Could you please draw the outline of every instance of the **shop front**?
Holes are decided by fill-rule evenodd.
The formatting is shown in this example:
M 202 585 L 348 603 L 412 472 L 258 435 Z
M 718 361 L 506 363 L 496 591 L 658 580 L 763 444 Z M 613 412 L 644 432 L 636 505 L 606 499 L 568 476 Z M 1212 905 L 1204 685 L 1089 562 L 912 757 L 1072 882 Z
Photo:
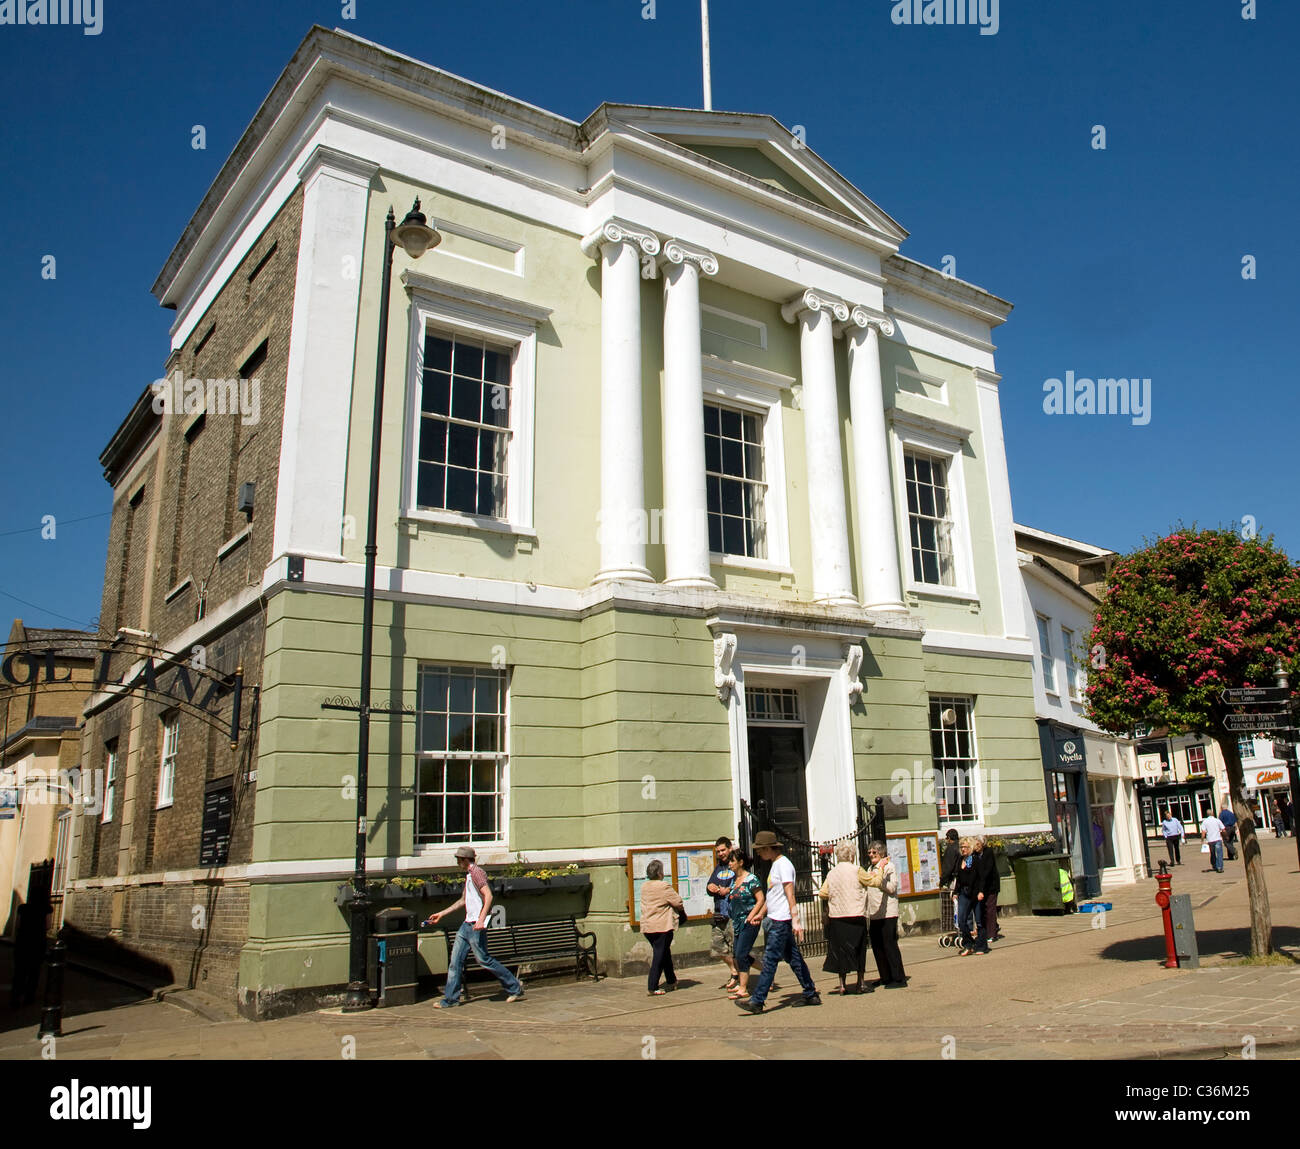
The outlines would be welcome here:
M 1294 813 L 1290 808 L 1290 778 L 1285 762 L 1275 759 L 1243 771 L 1243 786 L 1247 802 L 1250 807 L 1259 832 L 1271 831 L 1278 836 L 1286 835 L 1294 824 Z
M 1086 897 L 1096 897 L 1101 891 L 1097 860 L 1097 844 L 1089 793 L 1085 736 L 1082 730 L 1039 719 L 1040 746 L 1044 771 L 1049 819 L 1065 853 L 1069 854 L 1076 891 Z

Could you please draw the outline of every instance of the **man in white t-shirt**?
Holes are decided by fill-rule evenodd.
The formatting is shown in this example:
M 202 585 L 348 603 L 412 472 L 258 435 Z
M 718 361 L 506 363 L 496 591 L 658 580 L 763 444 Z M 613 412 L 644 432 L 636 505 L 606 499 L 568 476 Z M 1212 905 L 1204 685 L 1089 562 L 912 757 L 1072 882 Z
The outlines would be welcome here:
M 1219 873 L 1224 873 L 1223 852 L 1223 837 L 1224 825 L 1212 811 L 1208 816 L 1202 820 L 1200 827 L 1205 840 L 1210 846 L 1211 859 L 1214 870 Z
M 458 929 L 449 963 L 448 974 L 443 998 L 433 1003 L 434 1009 L 452 1008 L 460 1004 L 463 975 L 468 956 L 472 951 L 480 967 L 496 976 L 507 991 L 507 1002 L 516 1002 L 524 998 L 524 989 L 519 979 L 487 952 L 483 934 L 489 919 L 493 898 L 487 874 L 475 864 L 476 854 L 473 848 L 462 845 L 455 854 L 459 868 L 467 877 L 461 898 L 444 910 L 431 914 L 423 923 L 432 926 L 464 905 L 466 917 Z
M 778 962 L 785 961 L 790 965 L 804 992 L 797 1005 L 821 1005 L 821 1000 L 812 977 L 797 944 L 804 931 L 795 916 L 795 871 L 791 862 L 783 855 L 784 846 L 772 831 L 760 831 L 754 838 L 754 850 L 760 858 L 772 861 L 767 881 L 766 904 L 766 942 L 761 973 L 756 987 L 749 998 L 737 1000 L 737 1005 L 749 1014 L 763 1013 L 765 1000 L 773 982 Z

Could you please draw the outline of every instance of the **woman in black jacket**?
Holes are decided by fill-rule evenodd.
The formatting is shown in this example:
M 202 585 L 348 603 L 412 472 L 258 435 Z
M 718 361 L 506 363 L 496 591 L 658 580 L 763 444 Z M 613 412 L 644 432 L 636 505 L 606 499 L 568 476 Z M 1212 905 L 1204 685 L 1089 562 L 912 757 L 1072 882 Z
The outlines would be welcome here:
M 961 935 L 961 948 L 959 956 L 969 956 L 977 951 L 977 940 L 981 932 L 979 921 L 979 909 L 981 904 L 977 898 L 977 871 L 975 867 L 974 839 L 964 836 L 959 843 L 959 860 L 955 875 L 955 887 L 957 896 L 956 923 Z
M 1000 891 L 1000 879 L 993 851 L 986 847 L 985 838 L 977 835 L 974 839 L 974 889 L 976 897 L 976 917 L 982 928 L 975 953 L 989 954 L 988 942 L 998 936 L 996 915 L 998 895 Z

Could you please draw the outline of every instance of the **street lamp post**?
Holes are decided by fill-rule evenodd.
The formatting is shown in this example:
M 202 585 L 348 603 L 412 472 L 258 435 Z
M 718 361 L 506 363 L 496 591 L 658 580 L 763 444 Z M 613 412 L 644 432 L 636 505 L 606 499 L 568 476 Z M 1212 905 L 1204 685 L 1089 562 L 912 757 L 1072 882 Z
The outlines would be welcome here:
M 392 265 L 395 248 L 400 245 L 413 261 L 440 242 L 440 234 L 428 226 L 418 198 L 399 226 L 391 206 L 385 221 L 385 245 L 379 317 L 379 327 L 371 447 L 363 603 L 357 775 L 356 857 L 351 904 L 349 982 L 343 1008 L 346 1013 L 371 1009 L 366 960 L 367 927 L 366 856 L 368 765 L 370 722 L 371 669 L 382 419 Z

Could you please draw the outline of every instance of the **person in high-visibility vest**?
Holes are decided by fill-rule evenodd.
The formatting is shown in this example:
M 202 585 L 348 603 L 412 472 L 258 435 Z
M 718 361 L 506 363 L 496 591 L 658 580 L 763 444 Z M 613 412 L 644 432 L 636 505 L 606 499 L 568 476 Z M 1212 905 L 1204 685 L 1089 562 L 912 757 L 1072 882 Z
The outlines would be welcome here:
M 1067 913 L 1074 912 L 1076 908 L 1074 904 L 1075 900 L 1074 883 L 1069 871 L 1063 868 L 1058 868 L 1058 874 L 1061 898 Z

